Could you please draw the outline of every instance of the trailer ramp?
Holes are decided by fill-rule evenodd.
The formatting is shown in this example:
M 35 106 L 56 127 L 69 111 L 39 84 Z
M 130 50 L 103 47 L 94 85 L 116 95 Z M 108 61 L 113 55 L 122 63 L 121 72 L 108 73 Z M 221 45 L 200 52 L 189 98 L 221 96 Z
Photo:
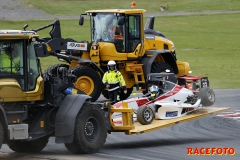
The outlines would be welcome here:
M 129 130 L 130 131 L 125 131 L 125 134 L 131 135 L 132 134 L 140 134 L 156 130 L 166 127 L 171 126 L 176 124 L 193 120 L 201 118 L 214 114 L 230 109 L 230 107 L 223 108 L 215 107 L 208 107 L 204 108 L 200 108 L 182 117 L 165 120 L 153 120 L 153 122 L 152 123 L 147 125 L 143 125 L 137 122 L 134 122 L 135 129 Z

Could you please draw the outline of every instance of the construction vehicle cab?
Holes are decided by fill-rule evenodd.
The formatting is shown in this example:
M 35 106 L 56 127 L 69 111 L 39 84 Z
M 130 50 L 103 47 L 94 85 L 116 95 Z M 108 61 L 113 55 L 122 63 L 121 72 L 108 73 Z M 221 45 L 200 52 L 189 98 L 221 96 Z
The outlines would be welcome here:
M 142 50 L 143 44 L 142 46 L 144 36 L 142 32 L 144 28 L 141 28 L 143 22 L 142 17 L 143 10 L 132 11 L 132 15 L 126 15 L 124 10 L 116 10 L 114 13 L 114 10 L 110 10 L 107 12 L 104 10 L 97 11 L 93 10 L 94 11 L 87 11 L 88 14 L 91 15 L 91 25 L 92 23 L 91 29 L 92 33 L 91 34 L 91 42 L 98 42 L 100 46 L 109 51 L 103 55 L 99 55 L 102 61 L 112 60 L 110 59 L 118 60 L 137 59 L 142 56 L 140 51 Z
M 101 61 L 116 60 L 135 60 L 140 61 L 144 57 L 146 50 L 154 50 L 159 49 L 164 50 L 168 50 L 172 52 L 172 66 L 175 70 L 175 73 L 178 73 L 177 67 L 173 65 L 176 62 L 173 43 L 169 40 L 164 39 L 164 42 L 160 41 L 155 40 L 155 39 L 157 35 L 148 36 L 149 34 L 143 33 L 145 29 L 148 33 L 150 33 L 150 30 L 154 31 L 152 25 L 154 24 L 147 24 L 144 28 L 143 19 L 143 13 L 146 11 L 142 9 L 126 10 L 117 9 L 115 10 L 94 10 L 86 11 L 87 15 L 90 15 L 91 21 L 91 42 L 98 42 L 99 46 L 101 47 L 101 51 L 100 58 Z M 80 16 L 79 24 L 83 26 L 83 15 Z M 115 31 L 113 37 L 109 36 L 109 30 Z M 159 32 L 160 37 L 156 38 L 162 38 L 165 36 Z M 151 23 L 153 23 L 153 19 L 151 19 Z M 156 41 L 152 42 L 154 40 Z
M 4 102 L 12 101 L 33 100 L 40 100 L 44 97 L 41 95 L 43 91 L 43 80 L 40 75 L 39 65 L 38 60 L 35 53 L 34 43 L 32 42 L 37 37 L 29 39 L 29 33 L 34 37 L 34 32 L 30 32 L 24 31 L 22 34 L 21 31 L 2 31 L 2 38 L 0 41 L 0 83 L 1 88 L 0 97 L 4 99 Z M 29 92 L 27 97 L 24 92 Z M 13 36 L 16 38 L 13 40 Z M 3 40 L 3 35 L 5 37 Z

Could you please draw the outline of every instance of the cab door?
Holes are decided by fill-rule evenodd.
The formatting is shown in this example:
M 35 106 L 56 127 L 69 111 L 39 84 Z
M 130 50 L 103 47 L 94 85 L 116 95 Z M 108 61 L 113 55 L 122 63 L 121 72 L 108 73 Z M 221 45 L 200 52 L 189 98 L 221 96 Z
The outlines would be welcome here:
M 0 42 L 1 51 L 2 49 L 7 46 L 11 48 L 11 52 L 9 56 L 9 60 L 11 61 L 11 66 L 10 64 L 9 68 L 6 73 L 6 67 L 2 66 L 0 69 L 0 97 L 4 99 L 4 102 L 21 101 L 30 101 L 39 100 L 43 98 L 43 80 L 40 74 L 39 69 L 38 62 L 32 42 L 28 40 L 5 40 Z

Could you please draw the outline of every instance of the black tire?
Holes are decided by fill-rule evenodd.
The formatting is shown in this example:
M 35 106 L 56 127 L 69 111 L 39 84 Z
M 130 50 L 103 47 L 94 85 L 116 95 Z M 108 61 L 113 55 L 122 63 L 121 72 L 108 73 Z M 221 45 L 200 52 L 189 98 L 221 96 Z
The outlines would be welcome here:
M 151 108 L 150 108 L 146 106 L 142 106 L 138 108 L 137 113 L 137 121 L 143 125 L 146 125 L 152 123 L 153 120 L 155 116 L 154 117 L 154 113 Z
M 128 98 L 131 94 L 133 90 L 133 86 L 132 88 L 127 88 L 127 94 L 124 93 L 122 87 L 120 90 L 119 97 L 120 95 L 120 100 L 124 100 Z M 109 99 L 108 91 L 107 90 L 103 90 L 102 93 L 103 96 L 107 99 Z
M 1 149 L 4 139 L 4 132 L 3 127 L 0 121 L 0 149 Z
M 49 139 L 48 135 L 47 137 L 43 137 L 35 140 L 29 141 L 14 140 L 8 141 L 7 145 L 8 145 L 10 149 L 16 152 L 23 152 L 28 153 L 39 152 L 43 150 L 47 144 Z
M 132 88 L 127 88 L 127 93 L 125 94 L 123 89 L 121 87 L 120 92 L 119 94 L 120 98 L 121 101 L 127 99 L 131 94 L 133 90 L 133 86 Z
M 152 62 L 151 73 L 166 73 L 166 70 L 169 70 L 168 74 L 169 73 L 174 73 L 174 71 L 170 65 L 166 63 L 162 62 L 154 62 L 153 64 Z M 146 88 L 146 91 L 141 92 L 144 94 L 146 94 L 148 92 L 148 88 Z
M 103 96 L 107 99 L 109 99 L 108 91 L 107 90 L 103 90 L 102 93 Z
M 70 65 L 64 64 L 57 64 L 53 65 L 47 68 L 43 73 L 43 78 L 45 82 L 48 78 L 48 75 L 51 75 L 56 77 L 57 75 L 57 69 L 60 67 L 66 67 L 68 70 L 69 66 Z M 60 75 L 59 75 L 60 77 L 62 76 Z
M 103 89 L 103 84 L 100 76 L 93 68 L 86 66 L 76 66 L 71 69 L 70 72 L 77 77 L 76 86 L 76 87 L 92 97 L 91 100 L 93 102 L 95 102 L 99 97 L 100 96 Z
M 201 104 L 204 106 L 210 106 L 214 104 L 215 102 L 215 94 L 213 90 L 211 88 L 207 87 L 205 88 L 201 88 L 198 94 L 198 97 L 201 98 Z
M 95 104 L 85 103 L 82 107 L 77 116 L 76 119 L 74 131 L 74 139 L 72 143 L 65 144 L 66 148 L 71 152 L 77 154 L 83 154 L 87 153 L 88 154 L 98 152 L 105 142 L 106 140 L 107 134 L 107 130 L 106 119 L 103 112 L 98 105 Z
M 170 73 L 174 73 L 174 71 L 170 65 L 166 63 L 162 62 L 154 62 L 152 65 L 151 69 L 151 73 L 166 73 L 167 68 L 170 72 Z

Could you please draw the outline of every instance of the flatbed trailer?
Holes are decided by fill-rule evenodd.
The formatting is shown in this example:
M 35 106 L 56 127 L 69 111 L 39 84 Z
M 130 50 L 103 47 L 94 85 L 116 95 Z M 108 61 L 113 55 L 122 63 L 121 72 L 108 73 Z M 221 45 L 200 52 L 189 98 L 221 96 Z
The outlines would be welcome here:
M 122 120 L 122 124 L 114 124 L 113 120 L 111 118 L 112 132 L 125 132 L 125 134 L 129 135 L 136 134 L 140 134 L 160 129 L 166 127 L 185 122 L 205 117 L 230 109 L 230 107 L 226 107 L 222 108 L 218 107 L 206 107 L 200 108 L 184 116 L 176 118 L 164 120 L 153 120 L 153 122 L 152 123 L 147 125 L 143 125 L 138 122 L 133 122 L 133 110 L 132 108 L 128 108 L 127 104 L 123 104 L 123 108 L 111 108 L 111 114 L 115 112 L 122 112 L 122 117 L 118 120 Z

